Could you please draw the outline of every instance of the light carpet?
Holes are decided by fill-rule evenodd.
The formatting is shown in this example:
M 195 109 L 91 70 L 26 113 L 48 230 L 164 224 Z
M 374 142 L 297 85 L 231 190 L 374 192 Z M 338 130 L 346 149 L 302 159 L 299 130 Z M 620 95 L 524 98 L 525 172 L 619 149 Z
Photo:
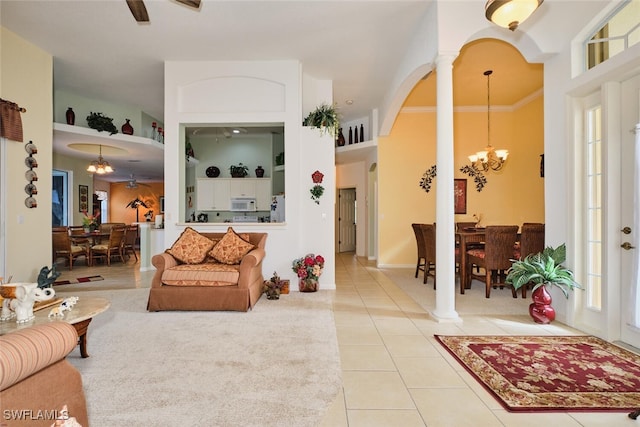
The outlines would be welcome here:
M 319 423 L 341 387 L 341 371 L 330 290 L 303 294 L 296 291 L 273 302 L 263 296 L 251 312 L 146 312 L 148 288 L 112 291 L 75 292 L 68 295 L 105 297 L 111 301 L 110 310 L 95 317 L 88 330 L 88 351 L 91 357 L 83 360 L 76 349 L 67 359 L 81 371 L 88 404 L 91 426 L 165 426 L 169 425 L 202 426 L 314 426 Z

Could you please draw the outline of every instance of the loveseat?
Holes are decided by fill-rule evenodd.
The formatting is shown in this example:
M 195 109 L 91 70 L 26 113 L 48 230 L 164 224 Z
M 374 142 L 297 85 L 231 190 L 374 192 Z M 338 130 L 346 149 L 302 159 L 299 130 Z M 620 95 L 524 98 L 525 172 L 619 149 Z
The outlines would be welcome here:
M 64 322 L 53 322 L 25 328 L 0 336 L 0 426 L 52 426 L 56 417 L 74 417 L 82 427 L 88 427 L 86 402 L 80 373 L 66 360 L 66 356 L 77 346 L 78 336 L 74 327 Z M 65 405 L 68 411 L 62 412 Z
M 262 294 L 263 286 L 262 262 L 265 255 L 265 246 L 267 233 L 236 233 L 230 226 L 226 233 L 199 233 L 188 226 L 172 247 L 163 253 L 152 256 L 152 263 L 156 269 L 150 288 L 147 310 L 152 311 L 179 310 L 212 310 L 247 311 L 254 306 Z

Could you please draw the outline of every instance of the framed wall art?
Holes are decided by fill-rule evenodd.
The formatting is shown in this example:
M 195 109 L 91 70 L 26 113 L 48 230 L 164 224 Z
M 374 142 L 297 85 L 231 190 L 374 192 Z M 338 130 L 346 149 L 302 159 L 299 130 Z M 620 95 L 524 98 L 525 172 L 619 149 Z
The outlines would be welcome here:
M 454 179 L 454 214 L 467 214 L 467 179 Z
M 88 186 L 84 185 L 79 185 L 79 212 L 88 212 L 89 205 L 88 190 Z

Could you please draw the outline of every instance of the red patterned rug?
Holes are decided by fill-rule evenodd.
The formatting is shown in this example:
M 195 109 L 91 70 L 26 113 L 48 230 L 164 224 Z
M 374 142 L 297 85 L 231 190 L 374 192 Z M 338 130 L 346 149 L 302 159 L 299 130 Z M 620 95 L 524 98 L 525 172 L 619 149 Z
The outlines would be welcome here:
M 94 276 L 80 277 L 75 280 L 65 280 L 57 281 L 53 283 L 54 286 L 65 285 L 70 284 L 81 283 L 104 280 L 105 279 L 101 276 L 98 275 Z
M 436 339 L 491 393 L 495 396 L 508 411 L 627 411 L 640 408 L 640 356 L 593 336 L 449 336 L 435 335 Z

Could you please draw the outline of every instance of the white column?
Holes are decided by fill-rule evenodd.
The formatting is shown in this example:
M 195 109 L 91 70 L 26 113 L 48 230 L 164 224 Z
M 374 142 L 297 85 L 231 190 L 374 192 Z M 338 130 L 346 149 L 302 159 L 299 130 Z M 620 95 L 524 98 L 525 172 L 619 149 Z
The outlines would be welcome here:
M 436 272 L 437 281 L 436 300 L 436 307 L 432 314 L 438 321 L 456 321 L 460 319 L 455 309 L 455 246 L 453 185 L 454 181 L 453 128 L 453 62 L 457 54 L 440 54 L 436 60 L 437 98 L 437 147 L 436 162 L 437 168 L 436 191 L 436 235 L 437 249 Z

